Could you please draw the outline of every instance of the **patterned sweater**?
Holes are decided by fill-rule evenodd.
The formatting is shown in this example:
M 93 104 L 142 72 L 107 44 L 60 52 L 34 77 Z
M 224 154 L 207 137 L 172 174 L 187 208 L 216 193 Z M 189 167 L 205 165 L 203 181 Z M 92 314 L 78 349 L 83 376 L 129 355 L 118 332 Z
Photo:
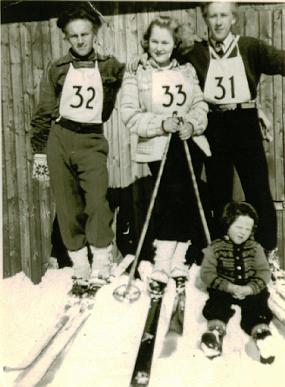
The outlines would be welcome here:
M 201 278 L 208 288 L 218 289 L 227 292 L 229 282 L 239 285 L 247 285 L 252 288 L 253 294 L 257 294 L 265 288 L 270 279 L 270 269 L 262 247 L 255 241 L 251 239 L 240 245 L 236 245 L 225 237 L 224 239 L 218 239 L 212 242 L 204 251 L 204 257 L 201 268 Z
M 122 120 L 131 133 L 132 154 L 132 158 L 137 161 L 144 162 L 159 160 L 163 151 L 155 147 L 155 138 L 160 137 L 167 137 L 162 128 L 162 121 L 168 117 L 172 116 L 172 111 L 169 107 L 169 114 L 157 114 L 152 111 L 152 74 L 163 70 L 150 61 L 143 68 L 140 64 L 135 74 L 126 71 L 122 85 L 121 104 L 121 108 Z M 193 125 L 194 131 L 194 136 L 198 136 L 202 134 L 207 126 L 207 121 L 208 105 L 204 102 L 202 94 L 194 67 L 190 63 L 180 66 L 176 60 L 173 60 L 170 67 L 173 70 L 182 73 L 192 87 L 192 94 L 187 97 L 187 114 L 183 117 L 185 122 L 189 122 Z M 161 141 L 162 148 L 166 142 Z M 146 146 L 150 151 L 145 151 Z

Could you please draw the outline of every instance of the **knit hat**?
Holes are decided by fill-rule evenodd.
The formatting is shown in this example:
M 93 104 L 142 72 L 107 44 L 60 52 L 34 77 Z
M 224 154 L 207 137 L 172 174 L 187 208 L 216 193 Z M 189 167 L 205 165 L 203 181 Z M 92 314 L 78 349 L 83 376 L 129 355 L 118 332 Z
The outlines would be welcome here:
M 104 18 L 102 14 L 89 2 L 74 2 L 75 5 L 65 10 L 57 20 L 57 25 L 63 32 L 66 26 L 70 21 L 78 19 L 86 19 L 90 21 L 93 25 L 99 28 L 104 22 Z

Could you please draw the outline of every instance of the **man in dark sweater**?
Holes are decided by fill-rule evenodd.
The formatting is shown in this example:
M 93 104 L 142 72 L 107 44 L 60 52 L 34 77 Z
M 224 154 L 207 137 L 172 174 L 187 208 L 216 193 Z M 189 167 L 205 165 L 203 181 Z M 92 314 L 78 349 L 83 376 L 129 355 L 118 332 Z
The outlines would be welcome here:
M 93 44 L 101 23 L 101 15 L 86 5 L 77 6 L 76 1 L 74 6 L 63 13 L 58 20 L 57 24 L 72 47 L 66 55 L 51 63 L 43 77 L 39 103 L 32 120 L 32 146 L 35 154 L 47 154 L 47 158 L 52 190 L 54 194 L 60 230 L 64 244 L 67 249 L 73 265 L 75 281 L 73 290 L 77 292 L 94 282 L 106 283 L 110 275 L 113 233 L 111 226 L 113 215 L 106 198 L 108 183 L 107 158 L 108 152 L 108 144 L 103 132 L 103 124 L 110 116 L 115 104 L 116 95 L 121 85 L 125 67 L 113 57 L 103 57 L 94 51 Z M 89 264 L 87 245 L 93 256 L 92 268 Z
M 277 74 L 285 75 L 285 53 L 270 46 L 257 39 L 249 37 L 242 37 L 234 35 L 230 30 L 236 21 L 237 7 L 235 3 L 215 2 L 208 2 L 203 7 L 203 16 L 208 27 L 209 35 L 208 41 L 195 42 L 191 49 L 181 49 L 178 59 L 182 63 L 189 62 L 194 65 L 203 91 L 205 100 L 209 103 L 208 127 L 205 133 L 208 139 L 212 153 L 212 157 L 206 160 L 207 179 L 212 200 L 212 206 L 214 213 L 214 237 L 222 236 L 219 221 L 224 205 L 232 200 L 233 182 L 233 167 L 237 170 L 244 192 L 246 200 L 256 208 L 259 216 L 259 228 L 256 238 L 267 252 L 275 249 L 277 242 L 277 226 L 276 215 L 270 191 L 268 176 L 268 169 L 263 146 L 256 103 L 257 87 L 262 73 L 270 75 Z

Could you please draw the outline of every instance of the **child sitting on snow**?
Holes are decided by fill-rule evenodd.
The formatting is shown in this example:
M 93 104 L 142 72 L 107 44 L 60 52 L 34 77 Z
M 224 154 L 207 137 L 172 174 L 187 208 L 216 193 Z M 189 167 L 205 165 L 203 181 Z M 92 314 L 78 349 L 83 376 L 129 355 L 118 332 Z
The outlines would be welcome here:
M 226 332 L 226 325 L 235 312 L 231 307 L 233 303 L 241 307 L 241 328 L 253 338 L 260 353 L 260 362 L 265 363 L 271 363 L 275 360 L 271 352 L 270 342 L 272 338 L 268 323 L 272 320 L 272 313 L 268 306 L 269 293 L 267 289 L 267 285 L 270 279 L 270 269 L 262 247 L 254 239 L 254 232 L 257 226 L 258 217 L 254 208 L 248 203 L 233 202 L 226 205 L 223 212 L 222 219 L 226 234 L 223 238 L 214 240 L 204 251 L 204 257 L 201 268 L 201 279 L 207 286 L 209 297 L 203 309 L 203 315 L 208 321 L 208 330 L 202 335 L 201 348 L 210 359 L 222 354 L 222 342 Z

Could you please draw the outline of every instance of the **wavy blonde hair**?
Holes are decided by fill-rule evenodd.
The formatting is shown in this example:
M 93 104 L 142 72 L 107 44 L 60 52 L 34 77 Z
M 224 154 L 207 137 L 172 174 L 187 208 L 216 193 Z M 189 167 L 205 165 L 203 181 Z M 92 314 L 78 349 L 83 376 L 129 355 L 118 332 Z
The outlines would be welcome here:
M 189 47 L 193 45 L 193 38 L 192 40 L 190 34 L 185 34 L 185 25 L 183 25 L 175 18 L 167 16 L 159 16 L 152 20 L 144 34 L 141 43 L 141 45 L 144 51 L 148 53 L 149 47 L 149 40 L 154 26 L 158 26 L 158 27 L 167 29 L 172 35 L 174 40 L 174 49 L 172 55 L 174 58 L 177 51 L 186 46 Z
M 205 19 L 207 17 L 207 13 L 209 5 L 210 5 L 216 2 L 202 2 L 200 6 L 202 11 L 203 18 Z M 235 2 L 227 2 L 231 5 L 231 9 L 234 16 L 236 19 L 238 16 L 238 4 Z

